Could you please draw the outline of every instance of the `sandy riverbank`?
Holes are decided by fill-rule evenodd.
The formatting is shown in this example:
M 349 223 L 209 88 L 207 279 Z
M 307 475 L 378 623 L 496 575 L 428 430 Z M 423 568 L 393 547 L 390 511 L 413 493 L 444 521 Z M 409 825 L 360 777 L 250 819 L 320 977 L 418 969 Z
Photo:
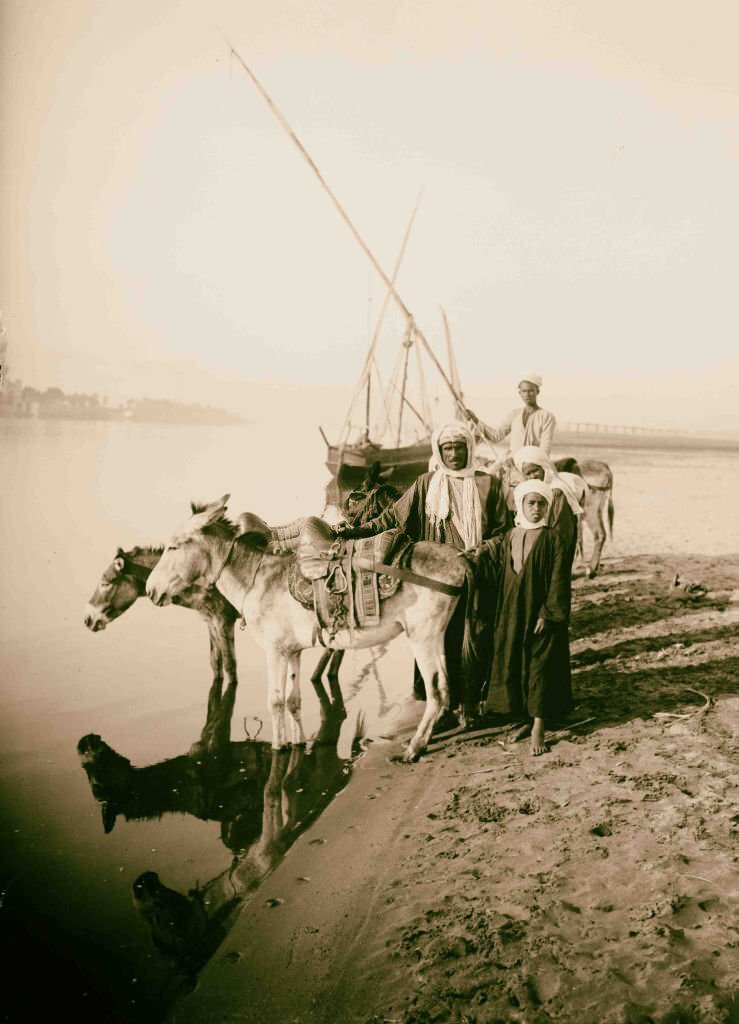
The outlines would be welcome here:
M 374 743 L 357 766 L 351 783 L 293 848 L 256 895 L 201 978 L 196 990 L 174 1009 L 172 1022 L 358 1022 L 527 1022 L 714 1024 L 736 1020 L 736 893 L 732 841 L 736 812 L 735 742 L 739 715 L 738 677 L 739 559 L 636 558 L 607 559 L 603 575 L 594 581 L 576 580 L 572 640 L 577 706 L 571 727 L 551 737 L 549 754 L 532 759 L 525 742 L 506 747 L 501 730 L 441 738 L 423 760 L 410 768 L 389 761 L 396 744 Z M 707 590 L 695 596 L 670 585 L 676 569 Z M 405 708 L 409 724 L 421 707 Z

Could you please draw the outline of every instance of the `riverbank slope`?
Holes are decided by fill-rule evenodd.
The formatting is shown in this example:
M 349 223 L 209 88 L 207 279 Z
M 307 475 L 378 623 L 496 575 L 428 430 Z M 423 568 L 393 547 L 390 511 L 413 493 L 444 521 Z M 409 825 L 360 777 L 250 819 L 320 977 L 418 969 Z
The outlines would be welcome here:
M 420 763 L 405 767 L 390 760 L 399 743 L 375 743 L 357 765 L 351 783 L 293 848 L 248 906 L 191 995 L 173 1008 L 172 1024 L 221 1021 L 425 1024 L 429 1022 L 640 1022 L 717 1024 L 736 1019 L 736 905 L 731 831 L 736 826 L 739 626 L 739 556 L 719 559 L 646 556 L 606 560 L 602 577 L 575 580 L 572 643 L 576 708 L 570 727 L 550 736 L 549 753 L 533 759 L 525 741 L 507 745 L 505 729 L 441 737 Z M 421 708 L 406 707 L 406 733 Z

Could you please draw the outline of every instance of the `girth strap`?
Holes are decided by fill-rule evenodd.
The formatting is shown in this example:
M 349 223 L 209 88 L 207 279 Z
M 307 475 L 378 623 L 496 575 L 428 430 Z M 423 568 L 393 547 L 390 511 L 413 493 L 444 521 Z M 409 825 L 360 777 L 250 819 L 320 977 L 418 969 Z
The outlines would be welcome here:
M 424 576 L 415 573 L 410 570 L 383 563 L 376 563 L 369 559 L 355 557 L 354 564 L 357 568 L 364 569 L 412 583 L 452 596 L 457 596 L 462 593 L 464 587 L 449 584 Z

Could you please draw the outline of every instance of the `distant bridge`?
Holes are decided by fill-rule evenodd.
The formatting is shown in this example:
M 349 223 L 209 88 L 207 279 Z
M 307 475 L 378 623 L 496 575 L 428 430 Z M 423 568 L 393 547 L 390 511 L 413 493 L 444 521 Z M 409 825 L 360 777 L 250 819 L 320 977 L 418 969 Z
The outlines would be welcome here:
M 556 448 L 581 447 L 594 449 L 606 447 L 675 450 L 720 450 L 739 451 L 739 433 L 700 432 L 668 428 L 604 424 L 588 422 L 568 422 L 557 424 L 554 443 Z
M 619 425 L 585 422 L 557 422 L 557 431 L 565 433 L 615 435 L 658 436 L 697 438 L 702 437 L 716 439 L 737 440 L 736 434 L 733 438 L 729 433 L 703 431 L 694 431 L 678 428 L 664 428 L 645 426 L 637 426 Z

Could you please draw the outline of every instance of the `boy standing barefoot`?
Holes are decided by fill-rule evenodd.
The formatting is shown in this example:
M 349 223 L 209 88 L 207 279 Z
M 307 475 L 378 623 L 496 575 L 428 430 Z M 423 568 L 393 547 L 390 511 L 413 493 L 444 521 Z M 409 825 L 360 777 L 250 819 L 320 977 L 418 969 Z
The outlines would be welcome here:
M 551 488 L 542 481 L 529 479 L 515 488 L 516 524 L 503 539 L 485 542 L 489 556 L 498 566 L 498 598 L 494 629 L 493 656 L 486 707 L 489 712 L 515 716 L 522 724 L 512 737 L 516 739 L 531 734 L 531 754 L 540 755 L 546 751 L 544 736 L 545 722 L 563 717 L 572 707 L 568 628 L 571 599 L 570 560 L 557 533 L 546 526 L 552 499 Z

